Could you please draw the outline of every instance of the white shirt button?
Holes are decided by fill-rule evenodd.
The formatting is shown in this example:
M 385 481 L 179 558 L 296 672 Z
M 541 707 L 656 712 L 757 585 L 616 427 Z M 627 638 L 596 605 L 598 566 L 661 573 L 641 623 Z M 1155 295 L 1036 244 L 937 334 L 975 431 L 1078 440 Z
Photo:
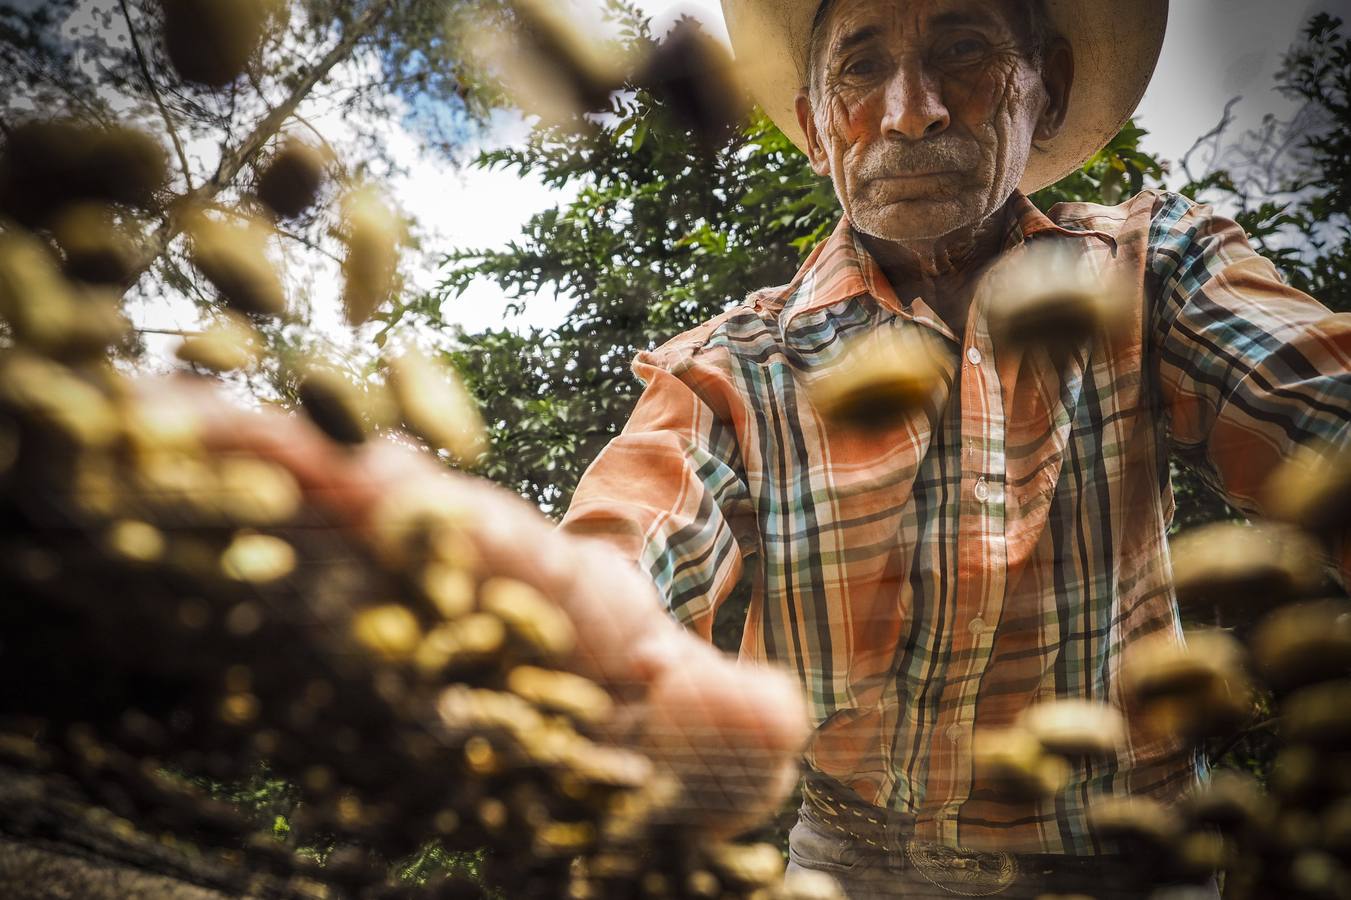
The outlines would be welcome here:
M 969 624 L 969 631 L 974 635 L 978 635 L 983 634 L 986 630 L 986 625 L 983 619 L 979 617 L 976 617 L 971 620 Z
M 967 358 L 972 365 L 978 365 L 982 362 L 983 356 L 979 349 L 974 346 L 970 346 L 967 350 L 966 354 Z
M 983 503 L 988 500 L 990 493 L 988 484 L 982 476 L 976 482 L 973 489 L 973 493 L 977 501 Z
M 959 724 L 953 724 L 948 728 L 946 733 L 948 738 L 955 743 L 959 742 L 963 734 L 964 730 L 963 726 Z

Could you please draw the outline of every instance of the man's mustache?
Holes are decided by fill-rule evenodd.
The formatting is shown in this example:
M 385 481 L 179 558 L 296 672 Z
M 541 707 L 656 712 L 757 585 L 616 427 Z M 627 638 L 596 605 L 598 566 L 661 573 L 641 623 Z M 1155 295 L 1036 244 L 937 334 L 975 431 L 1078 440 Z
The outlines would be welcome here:
M 860 183 L 880 179 L 973 169 L 980 164 L 979 148 L 972 142 L 946 137 L 940 137 L 914 143 L 873 144 L 856 169 L 856 177 Z

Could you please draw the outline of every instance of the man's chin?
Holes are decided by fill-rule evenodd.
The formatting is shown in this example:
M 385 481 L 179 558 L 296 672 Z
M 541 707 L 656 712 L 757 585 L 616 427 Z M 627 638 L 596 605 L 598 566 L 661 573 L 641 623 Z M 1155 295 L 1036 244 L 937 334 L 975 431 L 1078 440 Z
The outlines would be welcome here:
M 851 216 L 850 221 L 855 230 L 878 239 L 900 244 L 936 239 L 976 223 L 960 202 L 949 196 L 914 198 L 890 201 Z

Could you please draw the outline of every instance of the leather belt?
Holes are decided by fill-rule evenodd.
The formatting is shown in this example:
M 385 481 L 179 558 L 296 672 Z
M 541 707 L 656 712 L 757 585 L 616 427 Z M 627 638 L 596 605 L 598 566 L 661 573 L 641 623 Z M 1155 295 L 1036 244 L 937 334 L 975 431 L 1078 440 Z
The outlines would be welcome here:
M 961 896 L 989 896 L 999 894 L 1023 876 L 1035 879 L 1053 872 L 1068 874 L 1078 872 L 1127 884 L 1139 879 L 1143 872 L 1126 857 L 1109 854 L 1078 856 L 1058 854 L 1015 854 L 1003 851 L 979 851 L 912 839 L 916 817 L 898 813 L 867 803 L 839 781 L 809 769 L 803 783 L 803 815 L 819 828 L 845 836 L 887 857 L 889 866 L 910 870 L 940 889 Z

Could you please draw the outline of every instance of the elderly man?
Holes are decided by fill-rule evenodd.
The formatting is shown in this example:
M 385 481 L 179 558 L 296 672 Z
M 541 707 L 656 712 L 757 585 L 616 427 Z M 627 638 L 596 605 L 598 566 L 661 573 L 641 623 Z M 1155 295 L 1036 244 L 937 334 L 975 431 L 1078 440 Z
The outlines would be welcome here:
M 1113 759 L 1075 761 L 1068 783 L 1047 801 L 1018 801 L 973 778 L 971 748 L 977 730 L 1008 725 L 1033 703 L 1078 697 L 1123 706 L 1117 672 L 1122 651 L 1145 634 L 1180 631 L 1165 534 L 1172 515 L 1169 451 L 1195 462 L 1239 508 L 1260 513 L 1261 483 L 1300 443 L 1347 444 L 1351 429 L 1351 323 L 1285 285 L 1234 224 L 1176 195 L 1148 191 L 1114 208 L 1070 203 L 1042 213 L 1024 195 L 1078 168 L 1119 130 L 1144 90 L 1162 42 L 1167 0 L 826 0 L 723 0 L 730 33 L 760 102 L 834 186 L 845 217 L 786 287 L 767 289 L 634 363 L 647 387 L 627 427 L 586 473 L 563 528 L 608 541 L 649 572 L 672 616 L 707 638 L 717 611 L 740 580 L 754 585 L 741 659 L 782 664 L 798 675 L 815 729 L 806 754 L 805 802 L 790 841 L 792 866 L 834 873 L 852 897 L 1059 894 L 1142 898 L 1165 888 L 1169 877 L 1128 859 L 1094 831 L 1085 812 L 1104 795 L 1138 793 L 1172 801 L 1198 781 L 1203 765 L 1188 748 L 1129 720 L 1126 742 Z M 999 271 L 1037 246 L 1048 246 L 1130 289 L 1129 322 L 1061 352 L 999 344 L 988 326 L 988 311 L 1000 302 Z M 834 428 L 814 405 L 810 385 L 843 354 L 863 352 L 878 334 L 928 334 L 943 348 L 951 374 L 940 401 L 871 436 Z

